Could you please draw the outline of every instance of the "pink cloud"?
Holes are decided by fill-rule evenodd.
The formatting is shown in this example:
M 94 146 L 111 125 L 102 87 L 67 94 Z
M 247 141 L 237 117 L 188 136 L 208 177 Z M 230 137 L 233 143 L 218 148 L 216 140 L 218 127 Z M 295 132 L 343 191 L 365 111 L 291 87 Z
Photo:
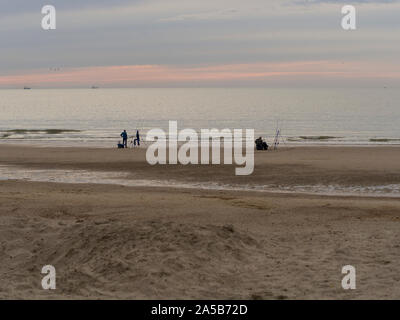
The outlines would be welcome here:
M 219 82 L 223 83 L 241 80 L 256 80 L 270 78 L 293 78 L 301 80 L 302 77 L 329 77 L 338 79 L 359 78 L 377 78 L 400 79 L 400 69 L 394 69 L 392 65 L 382 63 L 378 65 L 369 63 L 353 62 L 344 63 L 333 61 L 299 61 L 301 62 L 233 64 L 209 66 L 194 66 L 190 67 L 159 65 L 134 65 L 73 68 L 55 71 L 47 70 L 38 70 L 21 74 L 0 76 L 0 86 L 61 86 L 82 85 L 86 86 L 94 84 L 101 85 L 144 85 L 177 83 L 198 82 L 206 84 L 210 82 Z

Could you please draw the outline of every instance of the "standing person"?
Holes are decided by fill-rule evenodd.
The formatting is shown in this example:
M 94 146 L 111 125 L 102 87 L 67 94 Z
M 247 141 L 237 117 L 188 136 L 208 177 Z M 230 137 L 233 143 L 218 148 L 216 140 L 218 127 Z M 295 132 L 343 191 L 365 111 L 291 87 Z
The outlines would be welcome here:
M 126 149 L 127 147 L 127 145 L 128 135 L 125 129 L 121 134 L 120 136 L 121 136 L 123 140 L 123 144 Z
M 140 145 L 140 139 L 139 130 L 137 130 L 136 135 L 136 139 L 134 140 L 134 144 L 136 147 L 136 142 L 139 147 Z

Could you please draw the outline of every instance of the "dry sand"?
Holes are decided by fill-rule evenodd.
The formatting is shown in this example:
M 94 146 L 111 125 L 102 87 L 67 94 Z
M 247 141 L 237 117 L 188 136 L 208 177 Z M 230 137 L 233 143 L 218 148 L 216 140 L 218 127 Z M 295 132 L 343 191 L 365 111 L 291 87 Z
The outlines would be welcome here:
M 70 299 L 74 298 L 179 299 L 329 299 L 400 298 L 400 198 L 380 198 L 325 196 L 164 188 L 128 187 L 113 185 L 43 183 L 22 181 L 0 181 L 0 298 Z M 279 184 L 283 185 L 310 184 L 370 185 L 400 183 L 400 147 L 310 147 L 288 148 L 275 152 L 256 152 L 256 172 L 250 177 L 235 177 L 233 166 L 149 166 L 144 159 L 144 150 L 85 149 L 69 148 L 40 148 L 0 146 L 0 165 L 14 165 L 45 169 L 123 170 L 129 172 L 131 178 L 252 184 Z M 57 268 L 57 288 L 54 292 L 41 289 L 41 267 L 49 263 Z M 341 267 L 348 264 L 355 266 L 357 271 L 357 290 L 346 291 L 341 288 Z

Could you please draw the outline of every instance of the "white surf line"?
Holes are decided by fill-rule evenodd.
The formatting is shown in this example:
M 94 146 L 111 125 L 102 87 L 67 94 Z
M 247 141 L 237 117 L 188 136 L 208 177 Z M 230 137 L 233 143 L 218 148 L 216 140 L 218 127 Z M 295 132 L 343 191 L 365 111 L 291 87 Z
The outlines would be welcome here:
M 329 185 L 297 185 L 293 186 L 259 185 L 234 185 L 222 184 L 214 182 L 206 182 L 188 183 L 174 180 L 134 179 L 128 179 L 129 173 L 77 170 L 67 170 L 53 169 L 49 170 L 39 169 L 29 169 L 13 166 L 0 165 L 0 180 L 18 180 L 38 182 L 47 182 L 77 184 L 109 184 L 133 187 L 155 187 L 185 189 L 215 190 L 218 191 L 237 191 L 258 192 L 313 195 L 334 196 L 382 197 L 386 197 L 395 198 L 400 197 L 400 184 L 395 184 L 371 186 L 351 186 Z

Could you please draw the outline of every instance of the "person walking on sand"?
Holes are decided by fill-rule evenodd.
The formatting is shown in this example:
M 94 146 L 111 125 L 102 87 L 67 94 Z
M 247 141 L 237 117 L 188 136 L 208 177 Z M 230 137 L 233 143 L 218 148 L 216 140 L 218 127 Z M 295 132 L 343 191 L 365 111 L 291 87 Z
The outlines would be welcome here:
M 134 139 L 134 146 L 136 146 L 136 143 L 139 147 L 140 145 L 140 139 L 139 130 L 137 130 L 136 135 L 136 139 Z
M 127 148 L 128 135 L 125 129 L 121 134 L 120 136 L 122 137 L 123 141 L 124 148 Z

